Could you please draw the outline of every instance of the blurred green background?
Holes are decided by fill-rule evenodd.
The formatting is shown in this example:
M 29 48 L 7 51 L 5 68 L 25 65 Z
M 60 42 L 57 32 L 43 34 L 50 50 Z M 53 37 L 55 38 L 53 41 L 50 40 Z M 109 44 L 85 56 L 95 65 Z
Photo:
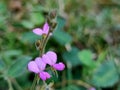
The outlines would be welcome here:
M 32 83 L 34 77 L 33 73 L 28 72 L 27 67 L 27 63 L 39 55 L 39 51 L 36 50 L 35 43 L 40 37 L 32 33 L 32 29 L 38 27 L 42 27 L 46 20 L 46 16 L 53 10 L 57 10 L 57 16 L 56 20 L 57 22 L 57 26 L 52 36 L 47 44 L 46 51 L 51 50 L 55 51 L 58 56 L 58 61 L 62 61 L 65 63 L 66 67 L 64 71 L 58 72 L 59 78 L 53 75 L 51 79 L 47 80 L 47 83 L 52 85 L 52 90 L 94 90 L 95 87 L 98 90 L 120 90 L 120 1 L 118 0 L 0 0 L 0 90 L 29 90 Z M 36 90 L 40 90 L 39 87 L 43 85 L 41 81 Z

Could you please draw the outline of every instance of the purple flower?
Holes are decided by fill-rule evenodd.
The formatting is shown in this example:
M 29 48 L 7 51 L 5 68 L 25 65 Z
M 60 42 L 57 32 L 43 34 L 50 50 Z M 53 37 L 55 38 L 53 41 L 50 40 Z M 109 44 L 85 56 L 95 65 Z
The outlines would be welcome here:
M 46 65 L 40 57 L 38 57 L 34 60 L 36 61 L 30 61 L 28 64 L 28 70 L 35 73 L 39 75 L 39 77 L 43 80 L 45 80 L 51 77 L 50 74 L 44 71 L 46 66 Z
M 87 90 L 97 90 L 93 87 L 92 87 Z
M 42 56 L 43 61 L 47 64 L 48 64 L 54 68 L 55 69 L 60 71 L 64 70 L 65 66 L 62 62 L 60 62 L 56 64 L 57 60 L 57 56 L 55 52 L 51 51 L 48 51 L 47 53 Z
M 39 28 L 37 28 L 33 29 L 33 33 L 35 33 L 37 35 L 45 35 L 43 34 L 47 35 L 49 31 L 49 26 L 47 22 L 46 22 L 43 27 L 43 29 Z

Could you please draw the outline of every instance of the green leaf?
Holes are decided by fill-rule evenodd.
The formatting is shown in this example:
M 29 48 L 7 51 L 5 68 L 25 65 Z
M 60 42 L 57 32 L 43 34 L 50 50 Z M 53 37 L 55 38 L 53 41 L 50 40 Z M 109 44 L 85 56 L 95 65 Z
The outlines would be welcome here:
M 81 62 L 85 65 L 91 67 L 95 67 L 95 63 L 93 59 L 92 58 L 92 52 L 89 50 L 84 50 L 80 51 L 78 55 Z
M 56 30 L 53 35 L 54 39 L 61 45 L 66 45 L 67 43 L 71 43 L 72 41 L 72 37 L 67 33 L 61 30 L 60 32 L 60 30 Z
M 7 12 L 7 8 L 5 3 L 1 2 L 0 5 L 0 14 L 5 14 Z
M 21 50 L 17 50 L 13 49 L 15 50 L 10 50 L 3 52 L 4 59 L 5 58 L 10 58 L 16 56 L 18 56 L 22 54 L 22 51 Z
M 67 62 L 69 62 L 72 66 L 76 66 L 81 64 L 81 63 L 78 56 L 79 49 L 75 47 L 72 47 L 71 51 L 67 52 L 64 52 L 62 56 L 63 56 L 63 59 Z
M 32 59 L 31 58 L 30 56 L 22 56 L 16 60 L 11 66 L 8 70 L 7 73 L 8 76 L 11 77 L 17 77 L 23 74 L 27 68 L 27 66 L 28 62 Z
M 108 51 L 103 51 L 105 52 L 101 52 L 98 57 L 97 61 L 100 62 L 102 62 L 104 59 L 105 61 L 105 59 L 107 52 Z
M 118 73 L 117 72 L 113 61 L 111 60 L 109 61 L 107 61 L 102 64 L 102 65 L 97 68 L 93 76 L 92 81 L 93 84 L 98 87 L 106 87 L 113 86 L 119 79 Z
M 34 28 L 34 23 L 31 22 L 26 20 L 23 20 L 21 23 L 24 28 L 26 28 L 30 29 Z
M 57 26 L 56 30 L 58 30 L 59 28 L 59 30 L 63 28 L 65 26 L 66 20 L 63 18 L 59 16 L 57 18 Z
M 1 71 L 5 68 L 5 64 L 3 60 L 0 58 L 0 71 Z
M 31 22 L 35 24 L 35 25 L 39 25 L 43 23 L 44 23 L 45 19 L 44 21 L 44 15 L 43 17 L 42 13 L 31 13 L 31 17 L 30 18 Z
M 23 33 L 20 39 L 23 43 L 33 43 L 38 39 L 40 39 L 40 36 L 36 35 L 31 31 L 32 32 L 27 32 Z
M 53 36 L 56 41 L 61 45 L 66 45 L 67 43 L 71 43 L 72 41 L 72 37 L 69 35 L 71 34 L 69 34 L 64 31 L 63 32 L 63 28 L 65 24 L 65 19 L 58 17 L 57 22 L 58 20 L 58 24 L 56 30 L 54 32 Z
M 86 90 L 82 88 L 80 89 L 81 88 L 75 85 L 70 85 L 68 86 L 63 88 L 62 90 Z
M 120 90 L 120 83 L 117 88 L 117 90 Z
M 21 55 L 22 55 L 22 51 L 20 50 L 12 49 L 14 50 L 9 50 L 5 51 L 0 54 L 3 59 L 7 65 L 10 65 L 12 62 L 11 61 Z

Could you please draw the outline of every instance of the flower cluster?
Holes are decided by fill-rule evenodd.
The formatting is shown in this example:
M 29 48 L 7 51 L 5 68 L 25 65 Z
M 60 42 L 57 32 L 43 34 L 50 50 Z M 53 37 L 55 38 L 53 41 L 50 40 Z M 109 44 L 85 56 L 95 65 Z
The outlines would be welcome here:
M 29 62 L 28 65 L 28 70 L 35 73 L 36 74 L 38 74 L 40 78 L 44 81 L 51 77 L 51 75 L 47 72 L 45 71 L 46 67 L 47 64 L 56 70 L 60 71 L 64 70 L 65 66 L 62 62 L 56 63 L 57 61 L 57 57 L 56 53 L 52 51 L 48 51 L 48 52 L 44 54 L 40 57 L 35 58 L 35 60 Z M 33 33 L 35 33 L 35 34 L 40 36 L 43 35 L 41 36 L 48 35 L 50 34 L 51 36 L 52 34 L 49 29 L 50 29 L 48 23 L 46 22 L 43 27 L 43 29 L 39 28 L 33 29 Z M 47 38 L 46 36 L 45 38 Z
M 34 61 L 30 61 L 28 64 L 28 70 L 35 73 L 39 75 L 39 77 L 43 80 L 45 80 L 51 77 L 51 75 L 47 72 L 45 72 L 45 69 L 47 64 L 54 68 L 56 70 L 60 71 L 64 70 L 65 66 L 62 62 L 56 63 L 57 61 L 57 57 L 56 53 L 52 51 L 48 51 L 47 53 L 42 55 L 42 57 L 37 57 Z

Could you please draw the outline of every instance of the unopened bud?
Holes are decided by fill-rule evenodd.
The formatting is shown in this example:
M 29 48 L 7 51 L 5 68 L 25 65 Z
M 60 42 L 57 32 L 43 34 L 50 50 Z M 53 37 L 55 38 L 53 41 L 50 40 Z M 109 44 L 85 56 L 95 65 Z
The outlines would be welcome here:
M 57 14 L 56 10 L 53 10 L 50 14 L 50 18 L 53 19 L 55 18 Z
M 40 48 L 40 44 L 41 44 L 40 40 L 39 40 L 35 42 L 35 45 L 38 51 Z
M 50 26 L 51 25 L 51 21 L 49 17 L 47 17 L 47 22 Z

